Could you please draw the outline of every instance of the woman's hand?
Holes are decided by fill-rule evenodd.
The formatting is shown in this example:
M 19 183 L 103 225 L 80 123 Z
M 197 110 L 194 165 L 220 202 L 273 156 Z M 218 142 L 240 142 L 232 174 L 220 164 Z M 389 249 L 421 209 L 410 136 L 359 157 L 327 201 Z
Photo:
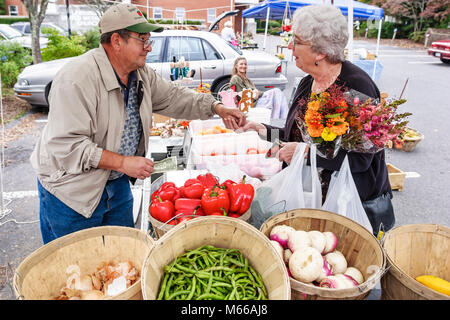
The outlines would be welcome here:
M 246 120 L 243 126 L 239 127 L 235 132 L 240 133 L 240 132 L 249 131 L 253 130 L 258 132 L 258 134 L 265 136 L 267 135 L 267 130 L 265 126 L 260 123 L 255 122 Z
M 297 142 L 290 142 L 283 144 L 279 152 L 278 156 L 280 161 L 283 161 L 289 164 L 290 164 L 294 155 L 296 149 L 299 143 Z M 309 148 L 308 144 L 305 149 L 305 158 L 307 157 Z
M 245 114 L 240 111 L 239 109 L 230 107 L 227 107 L 220 103 L 215 106 L 215 112 L 222 118 L 225 125 L 228 129 L 237 129 L 241 127 L 245 124 L 246 120 Z

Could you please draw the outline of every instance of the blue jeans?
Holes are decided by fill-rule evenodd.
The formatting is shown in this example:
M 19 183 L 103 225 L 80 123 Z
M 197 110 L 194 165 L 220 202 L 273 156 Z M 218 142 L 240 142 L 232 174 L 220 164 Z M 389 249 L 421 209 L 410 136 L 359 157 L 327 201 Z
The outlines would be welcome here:
M 97 207 L 90 218 L 86 218 L 66 205 L 44 188 L 38 180 L 38 190 L 40 201 L 40 225 L 43 242 L 45 244 L 55 239 L 73 232 L 93 227 L 112 225 L 134 227 L 133 210 L 133 197 L 130 186 L 128 176 L 124 175 L 122 177 L 107 182 L 99 203 Z

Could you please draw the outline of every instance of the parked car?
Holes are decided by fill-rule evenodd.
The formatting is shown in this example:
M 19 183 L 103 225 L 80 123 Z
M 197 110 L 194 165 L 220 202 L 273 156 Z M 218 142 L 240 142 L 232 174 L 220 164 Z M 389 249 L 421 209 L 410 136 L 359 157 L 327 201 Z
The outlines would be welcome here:
M 427 50 L 428 54 L 433 56 L 439 58 L 443 63 L 450 64 L 450 39 L 445 39 L 447 40 L 441 40 L 432 42 L 431 47 Z
M 31 38 L 32 37 L 23 35 L 23 34 L 14 28 L 7 24 L 0 24 L 0 41 L 5 41 L 16 42 L 20 44 L 24 47 L 30 49 L 31 49 Z M 40 40 L 40 48 L 42 49 L 46 47 L 49 39 L 41 37 Z
M 58 30 L 59 33 L 66 36 L 68 35 L 68 31 L 61 27 L 53 23 L 49 22 L 42 22 L 40 28 L 40 36 L 43 37 L 47 37 L 47 34 L 42 33 L 43 28 L 50 28 Z M 31 35 L 30 22 L 16 22 L 9 25 L 12 27 L 16 29 L 25 35 Z
M 217 93 L 228 88 L 234 60 L 241 55 L 246 56 L 248 63 L 247 75 L 259 90 L 264 91 L 276 87 L 285 90 L 288 80 L 282 73 L 280 60 L 274 56 L 261 51 L 242 51 L 230 45 L 215 33 L 203 31 L 177 30 L 166 30 L 152 35 L 153 44 L 152 50 L 147 57 L 147 63 L 159 74 L 165 79 L 170 80 L 170 65 L 173 61 L 177 61 L 183 56 L 190 64 L 190 68 L 195 70 L 194 78 L 186 86 L 193 88 L 198 87 L 200 82 L 209 84 L 213 94 L 219 97 Z M 47 96 L 50 90 L 53 77 L 64 64 L 77 57 L 73 57 L 46 62 L 28 66 L 20 74 L 14 87 L 16 95 L 26 100 L 33 105 L 48 106 Z

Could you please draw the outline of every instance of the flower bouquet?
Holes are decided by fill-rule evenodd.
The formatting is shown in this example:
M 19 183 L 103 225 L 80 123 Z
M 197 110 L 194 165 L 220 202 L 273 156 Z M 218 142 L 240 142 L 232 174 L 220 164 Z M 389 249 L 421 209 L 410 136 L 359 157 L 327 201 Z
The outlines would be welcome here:
M 301 132 L 304 141 L 312 144 L 316 144 L 317 148 L 317 153 L 322 157 L 330 159 L 334 158 L 339 150 L 342 137 L 348 131 L 349 125 L 347 120 L 348 114 L 348 104 L 345 99 L 344 94 L 337 85 L 333 85 L 326 91 L 319 94 L 312 93 L 303 118 L 302 116 L 296 118 L 297 125 Z
M 355 90 L 345 90 L 334 83 L 326 92 L 318 94 L 312 93 L 307 105 L 305 114 L 296 118 L 297 125 L 302 135 L 303 140 L 308 143 L 313 143 L 317 145 L 317 153 L 322 157 L 329 159 L 334 158 L 341 147 L 349 151 L 368 153 L 375 153 L 383 149 L 387 146 L 398 142 L 408 122 L 404 119 L 412 114 L 406 113 L 397 114 L 398 107 L 407 101 L 403 99 L 386 99 L 387 95 L 382 95 L 380 101 L 371 98 Z
M 381 98 L 379 101 L 354 90 L 351 90 L 345 93 L 346 99 L 350 105 L 348 117 L 349 125 L 349 132 L 345 134 L 340 145 L 346 150 L 360 152 L 376 153 L 387 147 L 401 143 L 401 137 L 408 123 L 405 119 L 412 114 L 408 112 L 402 113 L 397 113 L 399 106 L 406 102 L 406 99 L 387 99 L 387 94 L 381 94 Z

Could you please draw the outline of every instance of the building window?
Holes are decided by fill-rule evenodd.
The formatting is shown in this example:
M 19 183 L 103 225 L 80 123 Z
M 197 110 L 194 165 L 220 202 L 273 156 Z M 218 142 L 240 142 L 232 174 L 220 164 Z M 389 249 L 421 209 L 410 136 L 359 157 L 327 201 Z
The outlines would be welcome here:
M 153 10 L 153 19 L 161 19 L 163 18 L 162 13 L 162 8 L 160 7 L 154 7 Z
M 13 5 L 9 5 L 11 6 L 8 6 L 9 15 L 12 16 L 18 16 L 18 6 Z
M 216 9 L 214 8 L 208 8 L 207 15 L 207 22 L 210 23 L 214 22 L 216 19 Z
M 182 23 L 183 21 L 184 23 L 185 17 L 185 8 L 181 7 L 177 7 L 175 11 L 176 15 L 176 20 Z

